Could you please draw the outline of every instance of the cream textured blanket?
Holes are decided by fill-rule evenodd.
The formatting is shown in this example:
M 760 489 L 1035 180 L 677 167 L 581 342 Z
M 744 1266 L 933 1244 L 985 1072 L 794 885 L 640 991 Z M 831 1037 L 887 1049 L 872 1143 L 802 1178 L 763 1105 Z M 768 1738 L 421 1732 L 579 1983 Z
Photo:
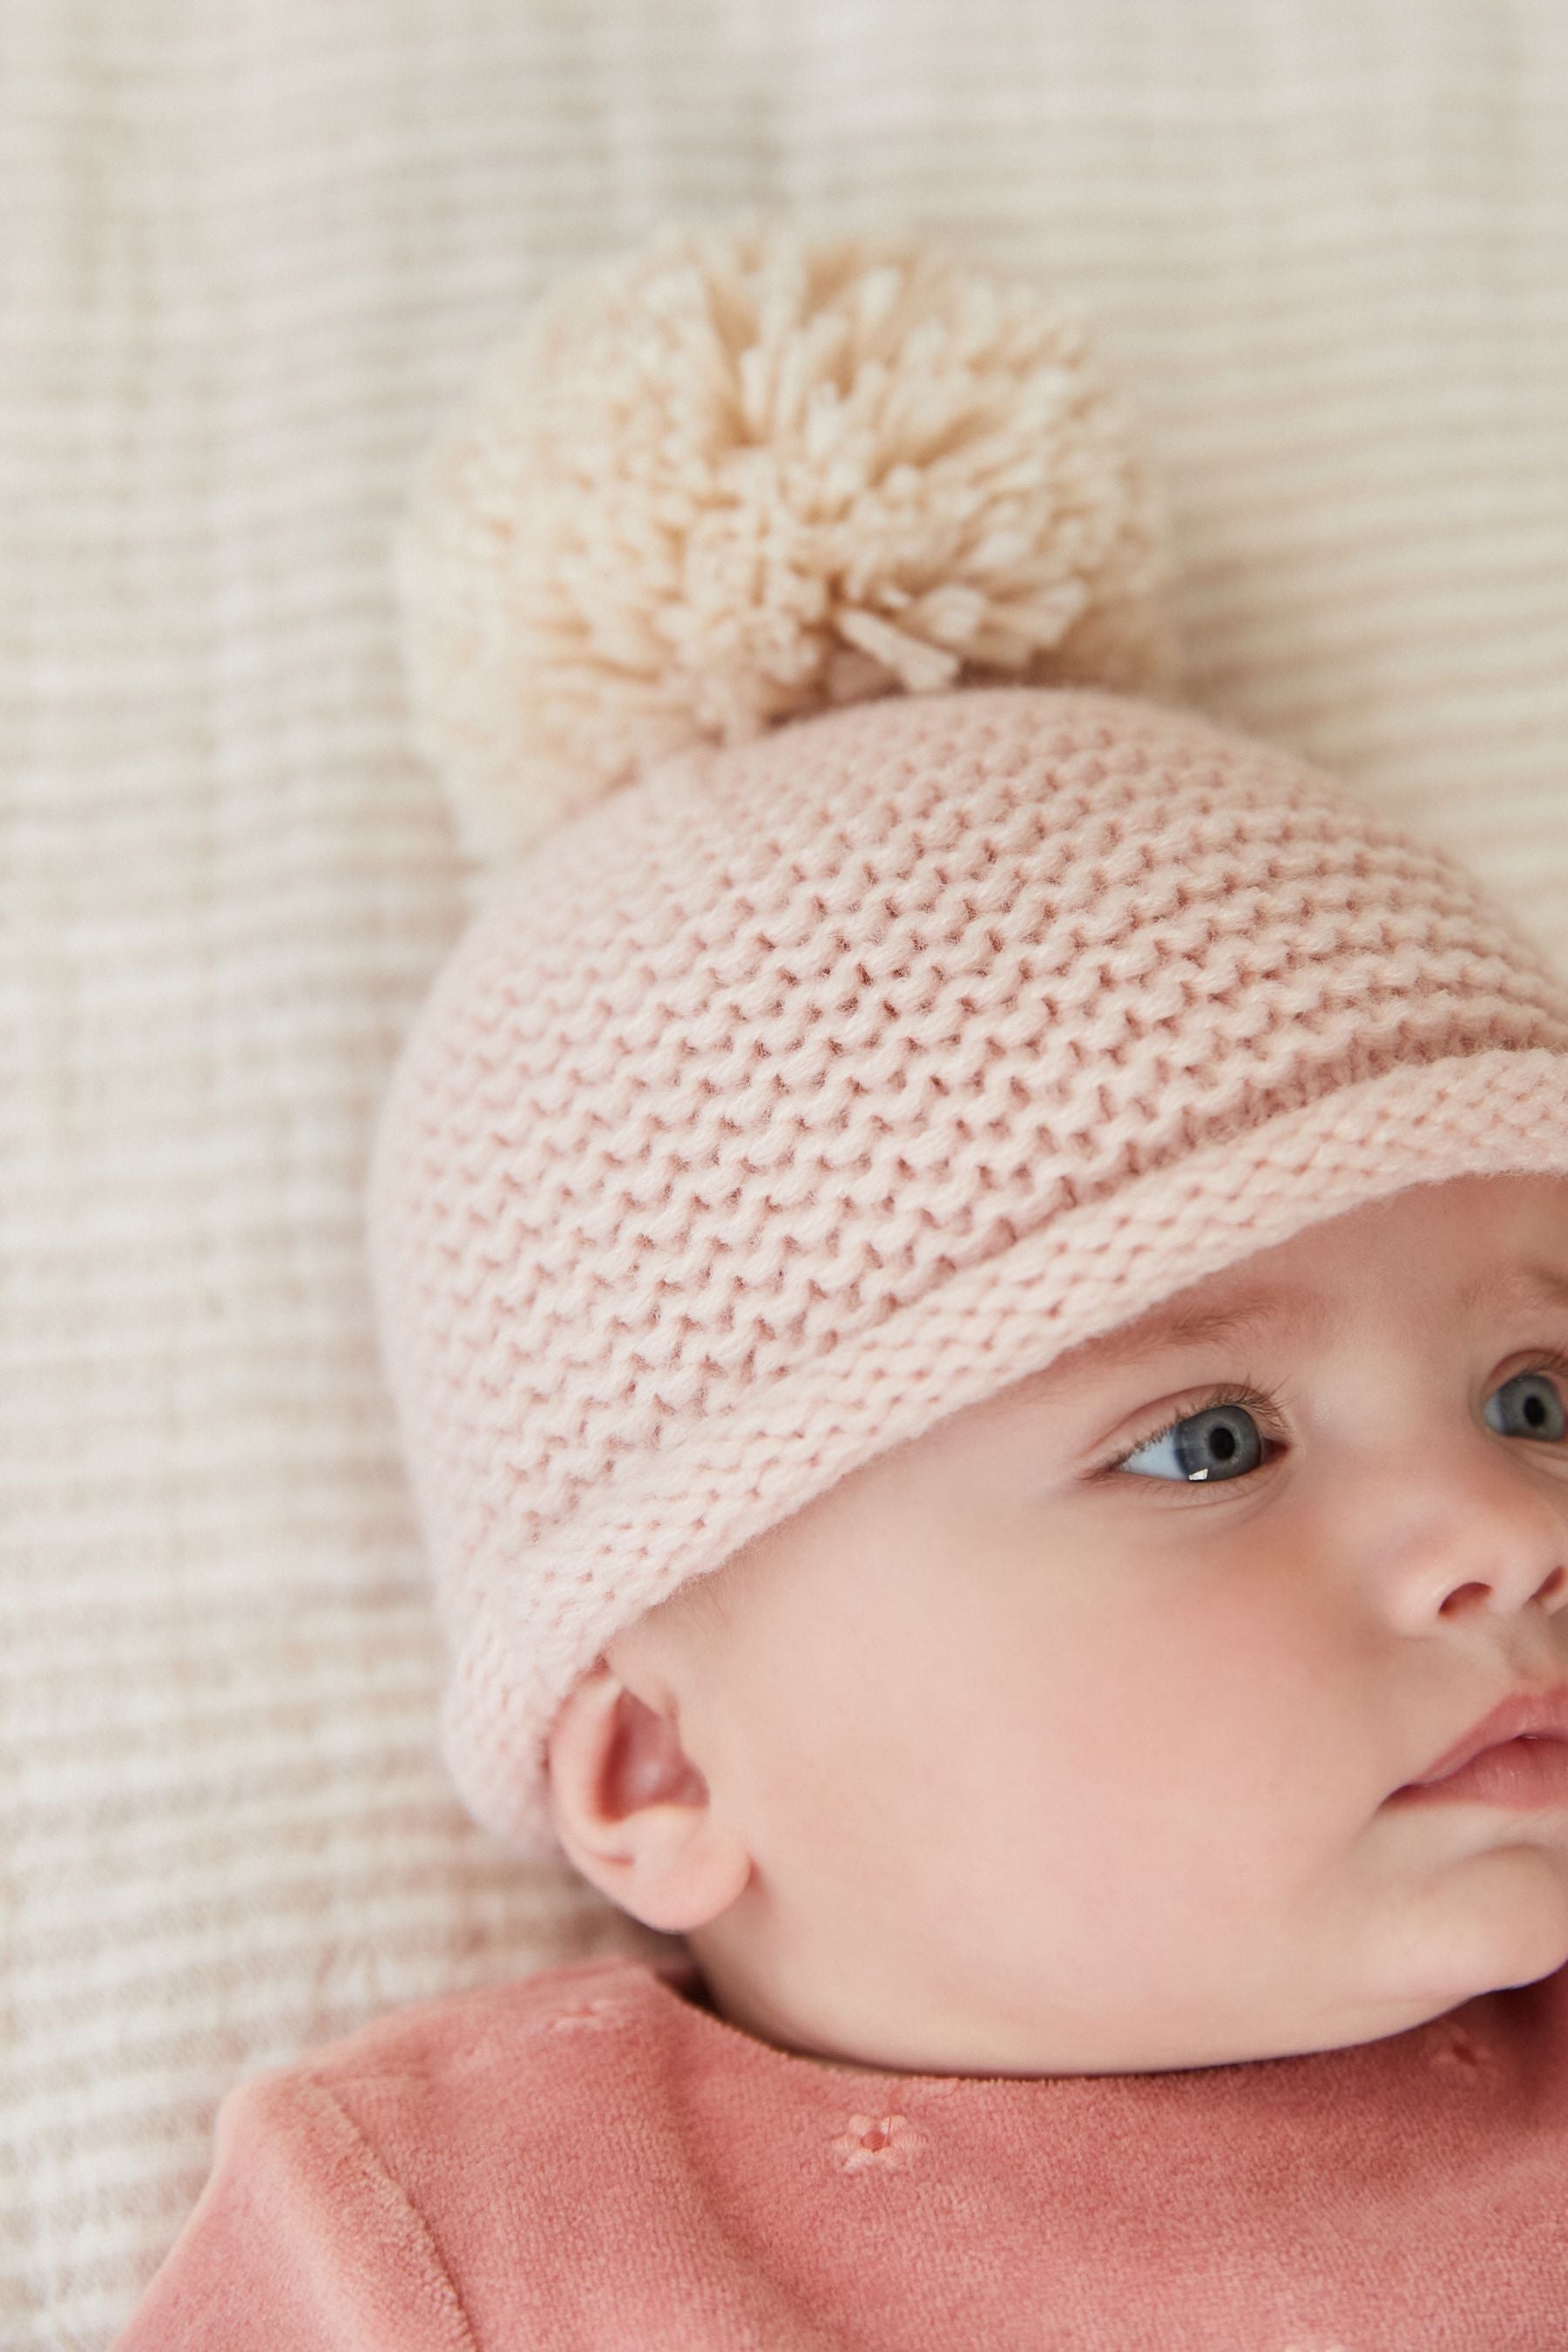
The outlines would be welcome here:
M 231 2083 L 401 2004 L 603 1950 L 658 1950 L 562 1874 L 523 1871 L 461 1815 L 433 1748 L 437 1663 L 417 1543 L 370 1328 L 360 1198 L 371 1119 L 404 1025 L 465 910 L 437 786 L 411 750 L 394 628 L 388 551 L 412 457 L 473 366 L 554 271 L 644 235 L 660 218 L 775 203 L 808 224 L 900 225 L 1055 278 L 1085 301 L 1146 419 L 1178 527 L 1183 631 L 1192 698 L 1335 769 L 1376 804 L 1457 848 L 1568 963 L 1568 16 L 1557 0 L 0 0 L 0 198 L 5 215 L 0 531 L 4 1490 L 0 1604 L 0 2339 L 10 2352 L 103 2347 L 184 2222 L 207 2172 L 213 2111 Z

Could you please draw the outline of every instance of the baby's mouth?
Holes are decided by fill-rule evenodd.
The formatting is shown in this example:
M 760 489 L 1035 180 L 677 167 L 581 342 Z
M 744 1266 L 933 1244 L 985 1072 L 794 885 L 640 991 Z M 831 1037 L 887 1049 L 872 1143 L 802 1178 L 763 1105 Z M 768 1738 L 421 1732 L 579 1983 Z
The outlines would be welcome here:
M 1389 1801 L 1401 1807 L 1426 1802 L 1476 1802 L 1533 1810 L 1555 1806 L 1568 1810 L 1568 1740 L 1543 1734 L 1525 1734 L 1490 1744 L 1450 1771 L 1399 1789 Z

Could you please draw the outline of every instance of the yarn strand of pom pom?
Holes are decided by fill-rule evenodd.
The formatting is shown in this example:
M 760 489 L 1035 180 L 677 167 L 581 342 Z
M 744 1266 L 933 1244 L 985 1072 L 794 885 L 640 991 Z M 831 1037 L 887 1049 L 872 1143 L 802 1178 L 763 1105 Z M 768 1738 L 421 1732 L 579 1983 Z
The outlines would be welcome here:
M 678 231 L 557 282 L 519 335 L 494 353 L 420 470 L 396 548 L 410 703 L 418 745 L 439 770 L 465 856 L 509 862 L 553 827 L 683 744 L 737 741 L 811 711 L 895 689 L 919 695 L 993 678 L 1161 692 L 1176 678 L 1163 517 L 1122 394 L 1104 377 L 1077 310 L 1024 279 L 1005 279 L 913 239 L 807 235 L 778 220 Z

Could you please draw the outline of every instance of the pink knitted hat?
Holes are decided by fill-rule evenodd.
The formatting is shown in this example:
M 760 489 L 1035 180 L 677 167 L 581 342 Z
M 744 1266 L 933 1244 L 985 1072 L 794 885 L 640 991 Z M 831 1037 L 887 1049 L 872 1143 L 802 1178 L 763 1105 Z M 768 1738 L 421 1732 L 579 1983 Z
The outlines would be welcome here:
M 368 1173 L 371 1261 L 381 1339 L 451 1653 L 442 1745 L 469 1810 L 522 1854 L 552 1853 L 542 1746 L 560 1701 L 616 1632 L 867 1460 L 1240 1258 L 1405 1184 L 1505 1170 L 1568 1172 L 1568 988 L 1453 861 L 1381 824 L 1315 770 L 1174 705 L 1161 523 L 1125 407 L 1100 376 L 1080 322 L 1040 292 L 910 244 L 809 240 L 754 218 L 735 229 L 680 232 L 557 288 L 426 459 L 397 563 L 420 738 L 445 777 L 479 901 L 422 1007 L 390 1082 Z

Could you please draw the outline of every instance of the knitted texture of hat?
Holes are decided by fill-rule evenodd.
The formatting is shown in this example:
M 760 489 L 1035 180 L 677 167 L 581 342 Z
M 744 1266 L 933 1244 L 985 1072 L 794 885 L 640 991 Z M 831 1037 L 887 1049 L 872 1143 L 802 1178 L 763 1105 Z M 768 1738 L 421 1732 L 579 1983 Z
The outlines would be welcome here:
M 414 1024 L 384 1103 L 369 1171 L 372 1265 L 383 1346 L 452 1657 L 442 1725 L 447 1762 L 474 1815 L 523 1854 L 552 1852 L 542 1745 L 561 1699 L 616 1632 L 867 1460 L 1205 1276 L 1318 1221 L 1416 1181 L 1509 1170 L 1568 1172 L 1568 991 L 1534 948 L 1454 862 L 1377 822 L 1314 769 L 1191 713 L 1100 689 L 1017 685 L 894 698 L 796 720 L 745 744 L 683 749 L 552 832 L 470 920 Z

